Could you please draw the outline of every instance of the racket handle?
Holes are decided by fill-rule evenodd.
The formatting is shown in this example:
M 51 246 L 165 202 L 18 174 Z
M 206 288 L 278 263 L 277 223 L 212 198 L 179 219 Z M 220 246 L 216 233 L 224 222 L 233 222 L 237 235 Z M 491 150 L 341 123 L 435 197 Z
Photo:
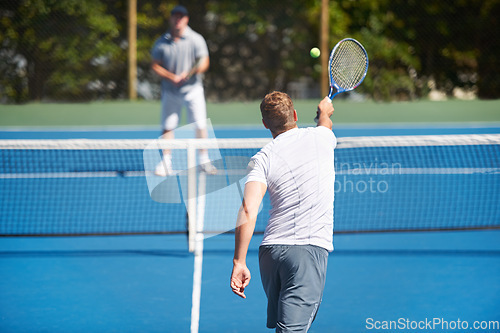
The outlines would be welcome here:
M 314 122 L 317 124 L 319 120 L 318 113 L 314 119 Z M 326 96 L 330 101 L 331 102 L 332 102 L 332 98 L 330 96 Z

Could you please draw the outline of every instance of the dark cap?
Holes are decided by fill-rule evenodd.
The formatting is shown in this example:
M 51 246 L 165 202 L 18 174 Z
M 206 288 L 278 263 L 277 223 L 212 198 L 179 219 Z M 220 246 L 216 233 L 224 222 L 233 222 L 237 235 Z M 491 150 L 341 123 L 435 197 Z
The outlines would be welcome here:
M 178 14 L 182 14 L 184 16 L 188 16 L 188 12 L 186 8 L 185 7 L 181 5 L 178 5 L 172 9 L 171 14 L 171 15 Z

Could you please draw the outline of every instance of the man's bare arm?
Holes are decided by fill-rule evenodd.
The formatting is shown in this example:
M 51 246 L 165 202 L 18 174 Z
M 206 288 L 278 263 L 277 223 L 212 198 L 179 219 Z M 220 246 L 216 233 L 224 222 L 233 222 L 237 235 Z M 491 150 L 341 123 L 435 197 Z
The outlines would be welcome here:
M 266 185 L 260 182 L 251 181 L 245 185 L 243 202 L 238 213 L 237 222 L 237 226 L 235 232 L 235 249 L 233 261 L 233 270 L 231 276 L 230 285 L 233 292 L 242 298 L 246 298 L 244 291 L 250 280 L 251 276 L 246 264 L 246 258 L 250 241 L 253 235 L 256 220 L 260 204 L 267 189 Z
M 169 80 L 175 84 L 179 84 L 180 81 L 181 83 L 182 77 L 171 72 L 164 68 L 159 62 L 155 61 L 154 60 L 151 66 L 151 67 L 154 72 L 162 78 Z
M 318 119 L 317 126 L 323 126 L 329 128 L 331 131 L 333 124 L 330 118 L 333 114 L 334 110 L 331 100 L 327 97 L 326 97 L 319 103 L 317 111 Z
M 210 61 L 208 56 L 206 56 L 201 59 L 201 60 L 197 70 L 196 73 L 197 74 L 205 73 L 209 68 L 210 64 Z

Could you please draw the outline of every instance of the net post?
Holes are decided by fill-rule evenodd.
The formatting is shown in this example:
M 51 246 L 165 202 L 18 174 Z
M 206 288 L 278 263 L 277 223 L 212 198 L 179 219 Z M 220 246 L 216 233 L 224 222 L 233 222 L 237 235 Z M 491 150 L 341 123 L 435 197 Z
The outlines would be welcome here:
M 188 230 L 189 250 L 192 254 L 195 250 L 196 246 L 197 222 L 196 214 L 197 212 L 197 188 L 196 184 L 197 180 L 196 169 L 196 147 L 193 140 L 187 140 L 187 156 L 188 184 L 187 195 L 188 197 L 187 202 L 188 224 Z

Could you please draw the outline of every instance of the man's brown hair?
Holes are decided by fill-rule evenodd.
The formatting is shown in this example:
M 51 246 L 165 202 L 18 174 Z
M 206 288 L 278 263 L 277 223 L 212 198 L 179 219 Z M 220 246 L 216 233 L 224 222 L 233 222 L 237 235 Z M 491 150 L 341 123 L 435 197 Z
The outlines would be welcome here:
M 295 126 L 293 102 L 288 94 L 282 92 L 274 91 L 265 96 L 260 105 L 261 114 L 265 124 L 273 133 L 278 134 L 287 131 Z

